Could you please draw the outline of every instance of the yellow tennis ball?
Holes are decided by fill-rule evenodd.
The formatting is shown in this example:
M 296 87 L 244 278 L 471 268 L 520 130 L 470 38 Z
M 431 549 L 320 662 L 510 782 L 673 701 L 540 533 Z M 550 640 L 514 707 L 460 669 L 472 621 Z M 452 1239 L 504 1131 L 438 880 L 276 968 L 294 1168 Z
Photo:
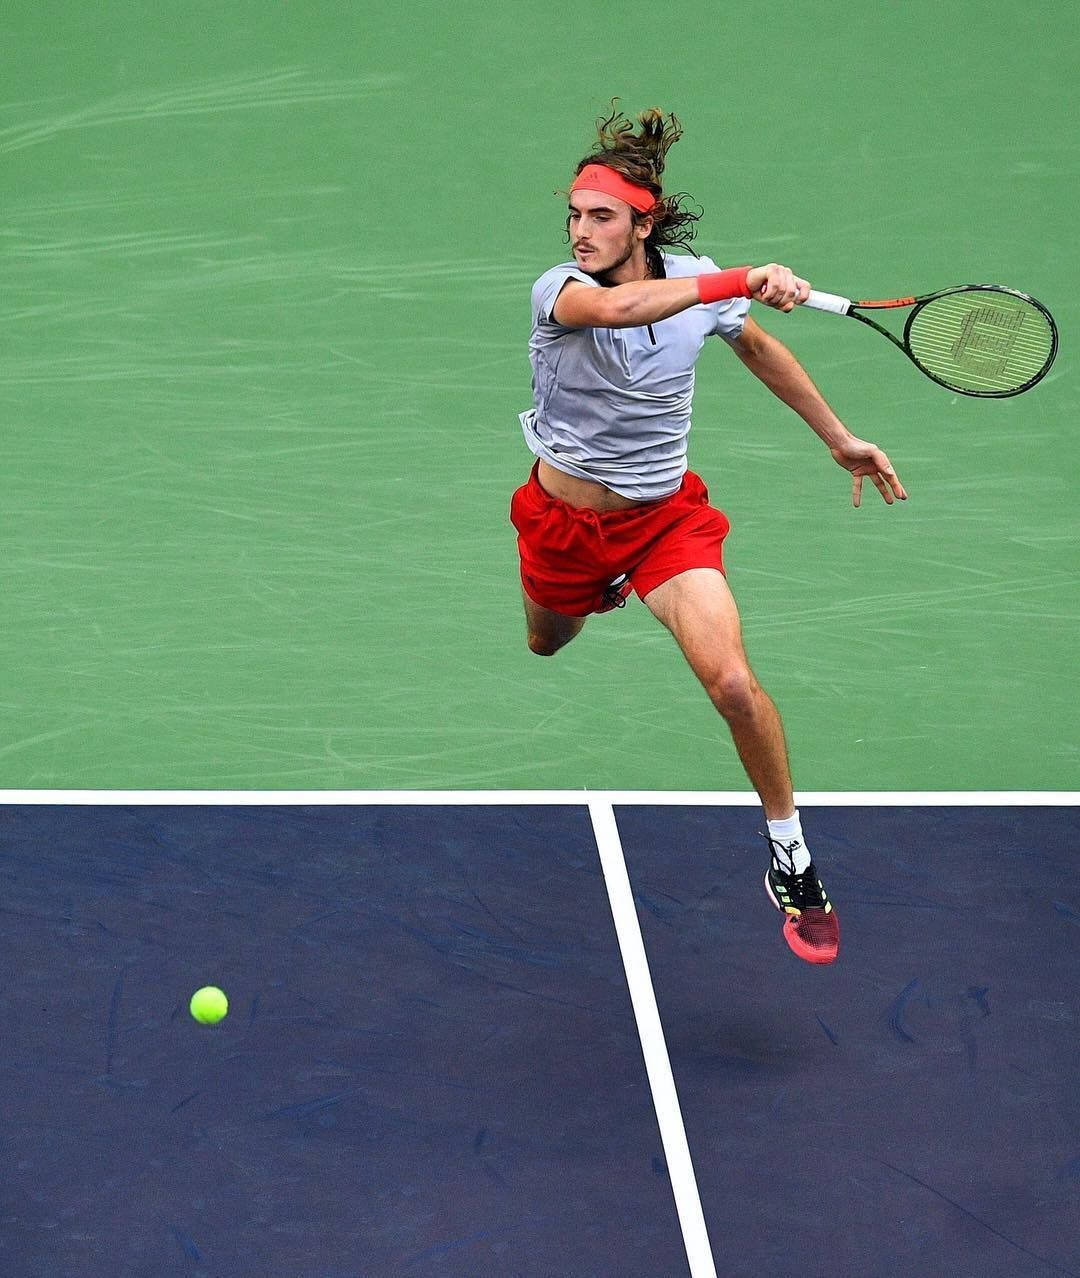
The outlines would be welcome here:
M 204 1024 L 215 1024 L 224 1018 L 228 1010 L 228 1001 L 224 992 L 217 987 L 207 986 L 199 989 L 192 995 L 189 1006 L 192 1017 L 197 1021 Z

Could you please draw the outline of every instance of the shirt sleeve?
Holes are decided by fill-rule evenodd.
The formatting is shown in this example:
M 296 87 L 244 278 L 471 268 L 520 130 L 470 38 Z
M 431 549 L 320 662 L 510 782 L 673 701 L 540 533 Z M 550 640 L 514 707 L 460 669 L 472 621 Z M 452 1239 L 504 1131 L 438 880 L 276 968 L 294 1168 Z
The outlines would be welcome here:
M 750 307 L 750 298 L 735 298 L 707 305 L 707 309 L 714 315 L 714 325 L 709 334 L 719 336 L 730 343 L 738 339 L 742 332 Z M 697 261 L 700 268 L 699 274 L 720 272 L 721 268 L 710 258 L 702 257 Z
M 595 287 L 600 287 L 598 282 L 572 264 L 562 264 L 551 269 L 539 278 L 533 286 L 531 298 L 533 321 L 534 326 L 548 325 L 561 329 L 566 327 L 557 324 L 551 317 L 555 303 L 565 283 L 571 280 L 576 280 Z

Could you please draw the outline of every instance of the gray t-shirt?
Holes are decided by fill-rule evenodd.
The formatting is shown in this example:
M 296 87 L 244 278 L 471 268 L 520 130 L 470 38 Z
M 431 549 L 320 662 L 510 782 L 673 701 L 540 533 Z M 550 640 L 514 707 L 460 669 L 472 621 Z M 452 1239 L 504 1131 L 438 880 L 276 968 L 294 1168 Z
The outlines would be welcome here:
M 748 298 L 696 305 L 652 325 L 632 328 L 564 327 L 550 317 L 561 288 L 572 278 L 594 288 L 602 286 L 571 262 L 555 266 L 538 279 L 532 289 L 532 330 L 529 343 L 534 407 L 519 416 L 530 451 L 571 475 L 600 483 L 629 498 L 651 502 L 677 491 L 685 471 L 695 364 L 707 336 L 718 335 L 730 342 L 740 336 L 749 307 Z M 692 276 L 720 270 L 710 258 L 663 254 L 668 278 Z

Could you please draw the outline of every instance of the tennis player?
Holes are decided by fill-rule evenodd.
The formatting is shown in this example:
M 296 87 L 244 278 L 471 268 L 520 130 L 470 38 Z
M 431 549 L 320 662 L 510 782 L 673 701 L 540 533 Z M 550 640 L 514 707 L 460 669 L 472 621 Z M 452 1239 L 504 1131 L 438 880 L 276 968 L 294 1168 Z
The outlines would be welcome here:
M 731 731 L 739 757 L 764 807 L 770 856 L 764 884 L 774 905 L 785 915 L 783 934 L 794 954 L 811 963 L 831 963 L 839 950 L 838 920 L 810 855 L 795 806 L 782 719 L 747 663 L 736 604 L 725 580 L 722 546 L 730 524 L 686 462 L 695 363 L 708 337 L 720 336 L 749 370 L 807 423 L 853 480 L 853 503 L 859 506 L 863 481 L 868 477 L 888 504 L 907 495 L 885 453 L 847 431 L 792 354 L 749 317 L 750 299 L 785 312 L 806 299 L 810 285 L 780 264 L 720 270 L 711 259 L 664 251 L 690 243 L 699 215 L 682 208 L 683 196 L 663 196 L 661 179 L 668 150 L 683 132 L 677 118 L 652 108 L 638 116 L 637 127 L 613 105 L 612 115 L 598 123 L 598 146 L 578 164 L 569 196 L 567 235 L 575 259 L 548 270 L 533 285 L 530 351 L 534 405 L 520 417 L 527 444 L 537 458 L 528 482 L 513 494 L 510 517 L 517 531 L 529 648 L 551 656 L 580 632 L 588 616 L 622 606 L 632 590 L 667 628 Z

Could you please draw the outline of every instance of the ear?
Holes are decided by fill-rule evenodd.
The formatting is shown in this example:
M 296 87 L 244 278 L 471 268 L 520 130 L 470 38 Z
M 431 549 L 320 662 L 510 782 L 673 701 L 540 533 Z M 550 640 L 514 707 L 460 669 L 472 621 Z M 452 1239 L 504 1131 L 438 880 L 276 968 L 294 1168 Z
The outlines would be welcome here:
M 635 222 L 634 229 L 634 233 L 636 237 L 642 240 L 647 239 L 653 228 L 654 224 L 654 220 L 652 216 L 647 216 Z

